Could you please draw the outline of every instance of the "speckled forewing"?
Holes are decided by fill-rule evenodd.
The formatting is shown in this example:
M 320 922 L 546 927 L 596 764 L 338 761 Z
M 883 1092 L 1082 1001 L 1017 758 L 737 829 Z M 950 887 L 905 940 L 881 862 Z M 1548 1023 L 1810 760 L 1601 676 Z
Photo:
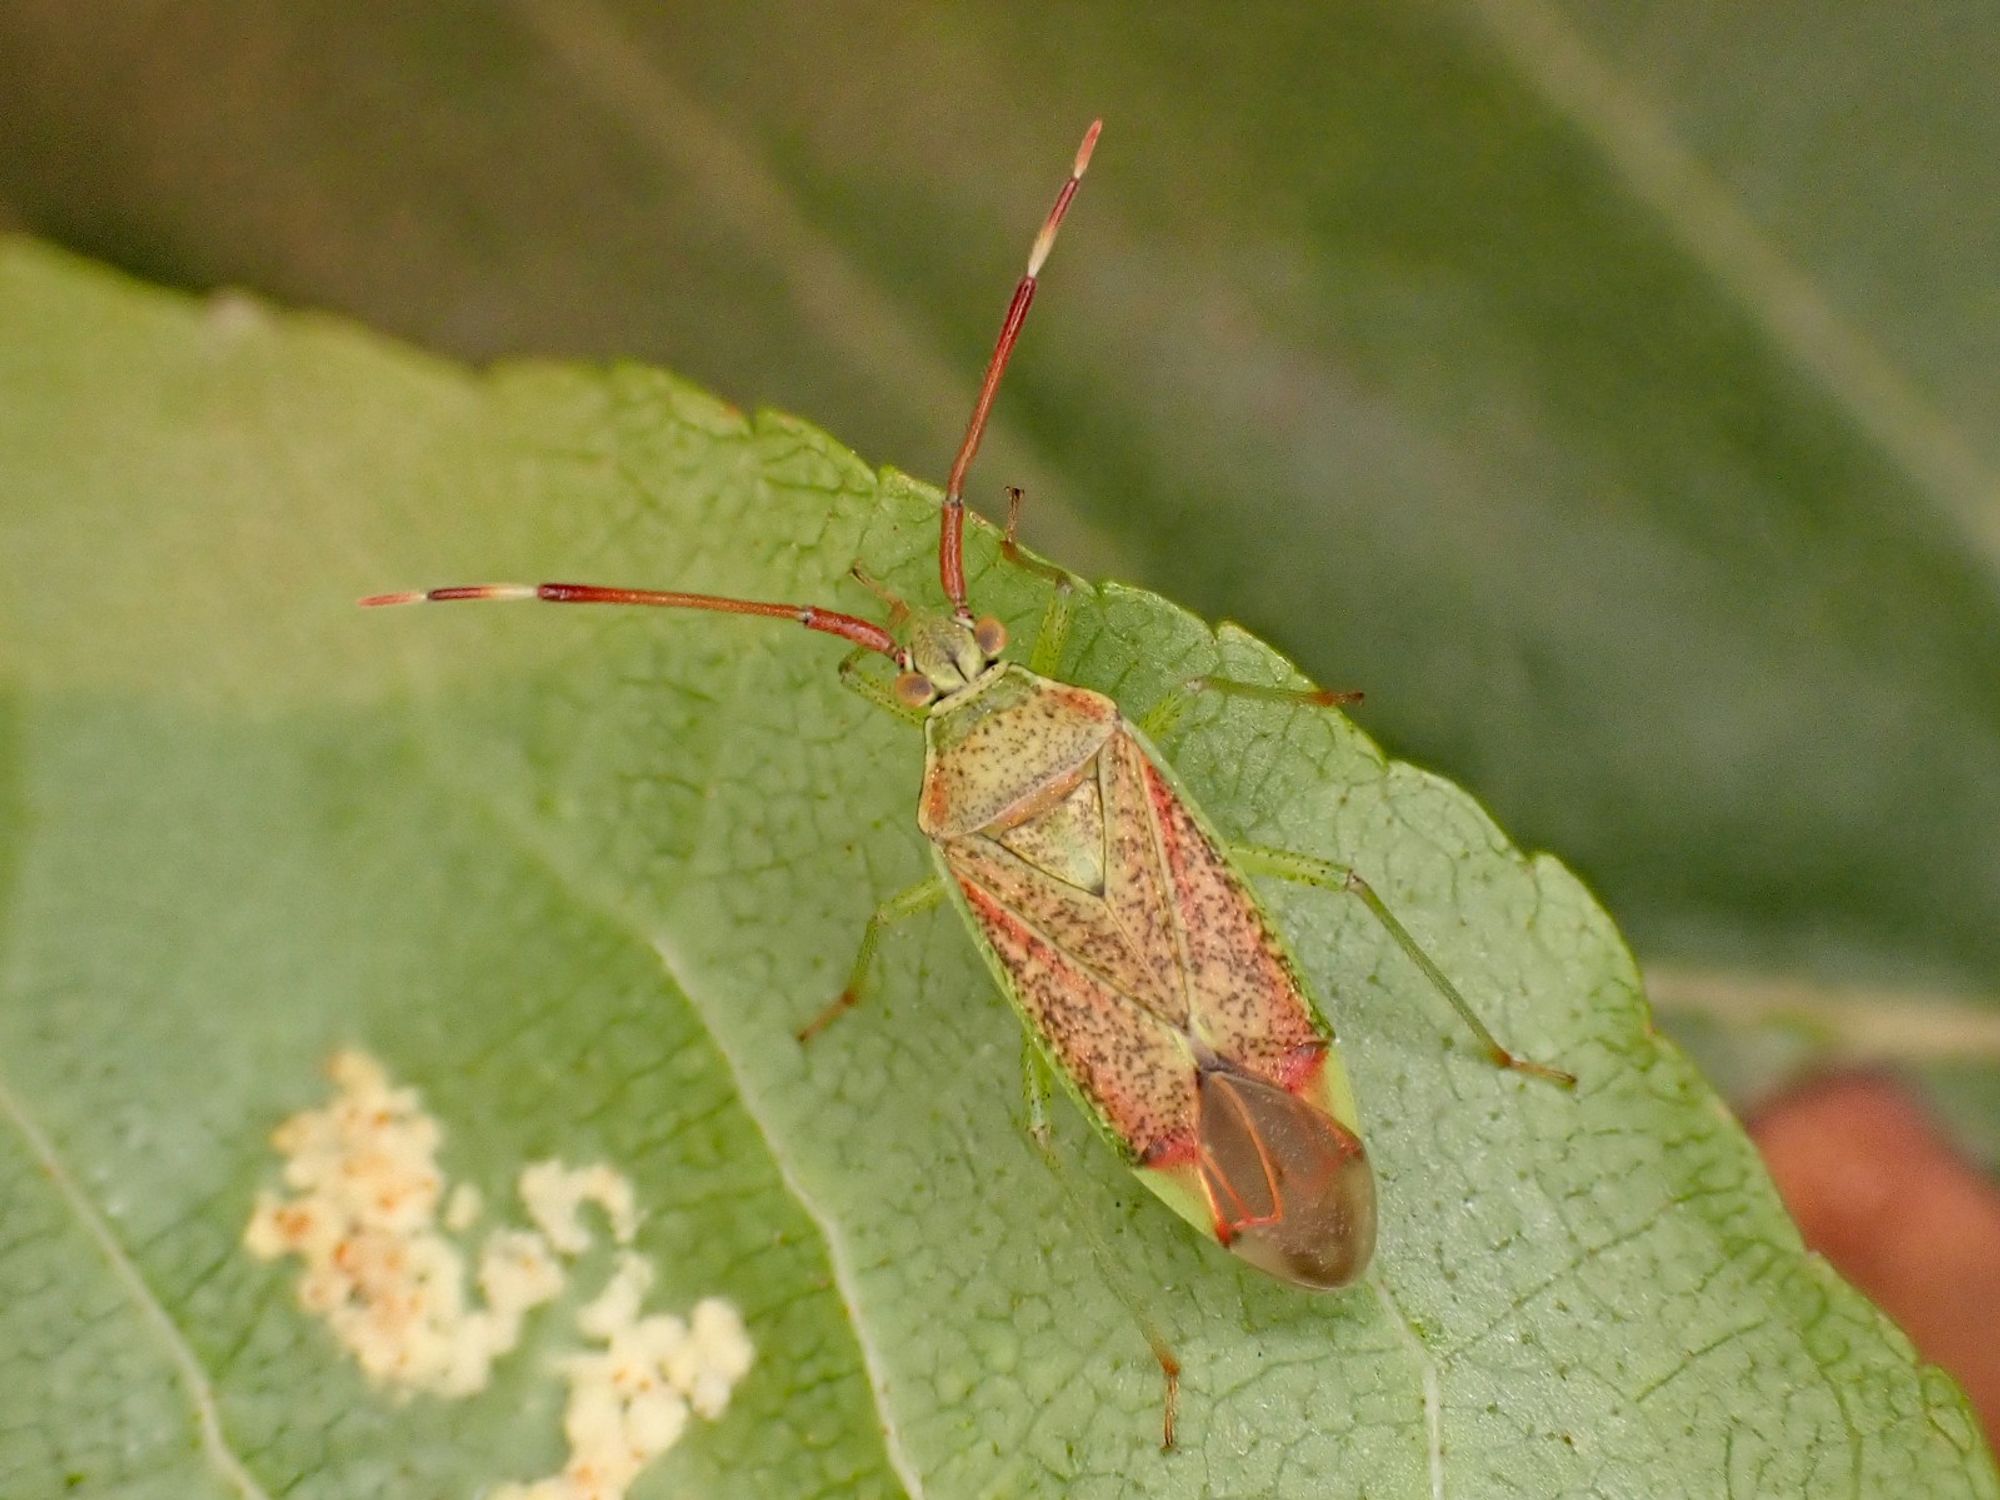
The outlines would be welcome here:
M 1130 763 L 1143 784 L 1152 816 L 1146 820 L 1158 840 L 1166 880 L 1180 932 L 1191 1035 L 1207 1050 L 1284 1088 L 1293 1088 L 1317 1066 L 1325 1041 L 1297 975 L 1266 915 L 1160 768 L 1130 734 L 1121 734 L 1106 751 Z
M 968 912 L 1005 970 L 1015 998 L 1067 1072 L 1096 1107 L 1107 1126 L 1139 1161 L 1178 1154 L 1191 1145 L 1196 1100 L 1194 1065 L 1183 1035 L 1107 983 L 1035 928 L 1025 916 L 968 875 L 960 878 Z
M 1295 976 L 1252 898 L 1136 738 L 1122 731 L 1110 738 L 1075 787 L 1017 820 L 937 841 L 938 851 L 1023 1011 L 1114 1131 L 1141 1157 L 1154 1161 L 1192 1151 L 1196 1121 L 1195 1067 L 1198 1054 L 1210 1052 L 1289 1089 L 1305 1078 L 1321 1055 L 1322 1042 Z
M 1150 815 L 1143 783 L 1125 759 L 1099 755 L 1077 788 L 1060 802 L 1018 824 L 939 842 L 949 868 L 963 889 L 977 886 L 1050 944 L 1104 984 L 1117 997 L 1184 1032 L 1188 1020 L 1181 943 L 1169 900 L 1159 843 L 1148 824 Z

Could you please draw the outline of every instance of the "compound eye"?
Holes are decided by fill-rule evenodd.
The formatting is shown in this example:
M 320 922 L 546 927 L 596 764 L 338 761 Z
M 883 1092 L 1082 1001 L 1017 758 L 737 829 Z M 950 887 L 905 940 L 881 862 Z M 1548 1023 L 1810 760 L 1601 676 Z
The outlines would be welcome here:
M 988 660 L 997 659 L 1007 642 L 1007 634 L 1004 625 L 994 617 L 986 616 L 976 622 L 973 632 L 976 645 Z
M 914 671 L 907 671 L 897 675 L 892 689 L 899 700 L 912 707 L 923 707 L 932 702 L 936 695 L 936 689 L 929 679 L 922 674 Z

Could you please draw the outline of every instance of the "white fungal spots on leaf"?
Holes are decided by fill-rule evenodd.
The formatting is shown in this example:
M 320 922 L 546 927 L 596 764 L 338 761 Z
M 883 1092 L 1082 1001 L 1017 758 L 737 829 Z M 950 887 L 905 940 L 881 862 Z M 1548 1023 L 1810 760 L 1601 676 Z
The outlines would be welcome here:
M 550 1243 L 565 1255 L 576 1256 L 588 1247 L 590 1236 L 581 1218 L 581 1209 L 587 1202 L 599 1206 L 610 1220 L 614 1239 L 620 1246 L 631 1244 L 638 1223 L 632 1183 L 602 1163 L 580 1169 L 553 1160 L 530 1165 L 521 1172 L 518 1191 L 529 1213 Z
M 444 1214 L 444 1227 L 452 1233 L 461 1234 L 470 1229 L 483 1211 L 483 1199 L 476 1185 L 462 1182 L 454 1188 L 448 1198 Z
M 571 1263 L 595 1241 L 583 1207 L 600 1208 L 617 1246 L 630 1245 L 640 1219 L 632 1183 L 605 1163 L 579 1167 L 555 1160 L 533 1163 L 521 1171 L 516 1188 L 533 1227 L 503 1226 L 488 1231 L 473 1254 L 468 1237 L 485 1209 L 477 1187 L 447 1184 L 435 1158 L 444 1133 L 413 1088 L 395 1087 L 380 1063 L 358 1051 L 342 1051 L 327 1066 L 335 1097 L 282 1123 L 271 1138 L 284 1160 L 284 1193 L 260 1193 L 242 1241 L 258 1260 L 299 1257 L 298 1305 L 324 1322 L 371 1379 L 403 1396 L 468 1397 L 486 1388 L 494 1362 L 517 1347 L 529 1313 L 567 1291 Z M 587 1346 L 556 1364 L 569 1389 L 564 1425 L 570 1456 L 557 1475 L 491 1489 L 492 1500 L 620 1500 L 645 1467 L 679 1440 L 692 1416 L 715 1420 L 752 1362 L 753 1349 L 740 1316 L 728 1301 L 707 1297 L 685 1318 L 642 1307 L 655 1275 L 651 1261 L 622 1248 L 613 1274 L 576 1316 L 576 1331 Z
M 640 1314 L 654 1274 L 649 1261 L 628 1252 L 599 1296 L 579 1313 L 578 1329 L 601 1347 L 566 1358 L 562 1367 L 570 1388 L 564 1424 L 571 1451 L 562 1472 L 527 1485 L 507 1485 L 494 1492 L 492 1500 L 617 1500 L 648 1463 L 678 1441 L 692 1414 L 712 1421 L 725 1411 L 732 1388 L 750 1368 L 753 1350 L 740 1317 L 728 1302 L 713 1297 L 698 1303 L 689 1319 L 663 1313 Z
M 517 1345 L 526 1312 L 561 1293 L 564 1277 L 540 1234 L 493 1235 L 479 1258 L 477 1298 L 467 1285 L 467 1251 L 442 1231 L 437 1215 L 446 1185 L 435 1158 L 443 1131 L 423 1110 L 416 1089 L 392 1087 L 383 1068 L 363 1053 L 337 1053 L 327 1068 L 338 1092 L 326 1106 L 294 1115 L 274 1132 L 271 1143 L 286 1157 L 283 1178 L 288 1195 L 260 1194 L 243 1240 L 260 1260 L 295 1254 L 303 1263 L 295 1289 L 300 1306 L 321 1319 L 371 1378 L 398 1391 L 463 1397 L 486 1386 L 492 1362 Z

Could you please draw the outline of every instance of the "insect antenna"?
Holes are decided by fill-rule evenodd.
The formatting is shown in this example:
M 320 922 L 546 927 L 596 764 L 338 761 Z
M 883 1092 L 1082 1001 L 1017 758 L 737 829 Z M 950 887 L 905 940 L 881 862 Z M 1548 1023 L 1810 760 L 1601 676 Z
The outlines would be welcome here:
M 1035 293 L 1038 275 L 1052 248 L 1058 230 L 1088 166 L 1103 123 L 1098 119 L 1089 126 L 1076 154 L 1071 175 L 1063 185 L 1034 242 L 1026 270 L 1011 299 L 964 436 L 949 475 L 941 517 L 940 574 L 943 589 L 960 620 L 971 621 L 963 562 L 964 480 L 981 443 L 992 403 Z
M 885 655 L 907 669 L 909 657 L 887 630 L 867 620 L 814 606 L 655 590 L 555 582 L 535 584 L 490 583 L 371 595 L 358 600 L 359 606 L 372 608 L 431 602 L 533 601 L 564 604 L 606 604 L 690 609 L 791 619 L 806 628 L 846 639 L 859 647 Z

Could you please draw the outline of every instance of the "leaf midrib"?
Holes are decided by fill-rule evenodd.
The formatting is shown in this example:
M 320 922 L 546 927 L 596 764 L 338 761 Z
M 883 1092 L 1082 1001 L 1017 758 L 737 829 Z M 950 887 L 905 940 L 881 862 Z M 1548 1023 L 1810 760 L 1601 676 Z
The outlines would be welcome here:
M 755 1129 L 786 1190 L 818 1232 L 867 1375 L 888 1463 L 912 1500 L 924 1500 L 921 1471 L 906 1449 L 888 1397 L 889 1377 L 885 1358 L 875 1345 L 867 1318 L 854 1314 L 863 1304 L 850 1250 L 832 1218 L 805 1185 L 780 1140 L 769 1127 L 761 1094 L 737 1057 L 706 1019 L 711 1009 L 697 999 L 697 985 L 667 932 L 650 930 L 628 903 L 568 868 L 539 835 L 535 820 L 518 812 L 490 787 L 479 785 L 452 761 L 428 722 L 410 733 L 431 787 L 467 807 L 505 836 L 514 852 L 532 863 L 561 893 L 656 959 L 667 982 L 688 1002 L 701 1022 L 702 1033 L 727 1071 L 736 1100 Z

